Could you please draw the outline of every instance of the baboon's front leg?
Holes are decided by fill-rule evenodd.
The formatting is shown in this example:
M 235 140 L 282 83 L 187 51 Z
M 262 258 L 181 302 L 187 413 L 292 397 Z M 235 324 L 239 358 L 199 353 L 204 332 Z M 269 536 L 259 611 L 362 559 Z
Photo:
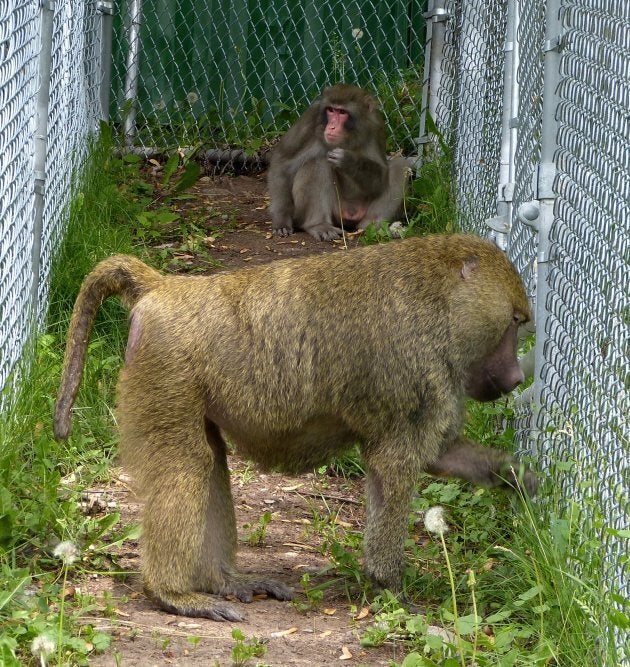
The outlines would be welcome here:
M 523 485 L 530 496 L 535 494 L 538 482 L 534 474 L 509 453 L 495 448 L 485 446 L 460 436 L 452 442 L 448 448 L 444 449 L 439 459 L 425 469 L 428 473 L 439 476 L 456 477 L 478 485 L 490 487 L 503 485 L 513 487 Z

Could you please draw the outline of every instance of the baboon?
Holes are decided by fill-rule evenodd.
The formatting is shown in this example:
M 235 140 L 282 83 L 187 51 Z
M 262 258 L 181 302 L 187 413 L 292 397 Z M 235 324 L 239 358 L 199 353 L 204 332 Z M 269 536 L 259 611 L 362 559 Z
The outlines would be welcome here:
M 402 206 L 409 165 L 404 158 L 386 159 L 384 121 L 375 98 L 357 86 L 338 84 L 325 90 L 320 98 L 314 102 L 282 138 L 272 152 L 268 178 L 273 234 L 287 237 L 297 226 L 318 240 L 336 239 L 341 233 L 340 224 L 346 229 L 364 229 L 369 223 L 396 219 Z
M 84 280 L 72 314 L 54 422 L 55 437 L 63 439 L 69 435 L 71 410 L 80 383 L 91 327 L 102 300 L 117 294 L 131 310 L 125 364 L 119 378 L 117 408 L 121 453 L 145 501 L 143 537 L 143 578 L 146 591 L 163 609 L 178 614 L 240 621 L 241 613 L 221 598 L 229 595 L 247 603 L 259 591 L 285 601 L 293 594 L 285 584 L 239 575 L 235 568 L 236 532 L 226 453 L 226 437 L 239 454 L 268 468 L 296 473 L 312 470 L 358 442 L 367 472 L 367 517 L 363 548 L 365 571 L 377 585 L 400 591 L 404 544 L 411 493 L 421 471 L 462 477 L 478 484 L 517 486 L 518 462 L 506 453 L 469 442 L 461 436 L 465 395 L 490 401 L 515 388 L 523 379 L 515 354 L 518 327 L 531 317 L 527 297 L 520 278 L 504 254 L 489 242 L 467 235 L 436 235 L 287 261 L 204 277 L 163 276 L 134 257 L 114 256 L 99 263 Z M 535 475 L 525 470 L 522 481 L 530 494 L 536 489 Z

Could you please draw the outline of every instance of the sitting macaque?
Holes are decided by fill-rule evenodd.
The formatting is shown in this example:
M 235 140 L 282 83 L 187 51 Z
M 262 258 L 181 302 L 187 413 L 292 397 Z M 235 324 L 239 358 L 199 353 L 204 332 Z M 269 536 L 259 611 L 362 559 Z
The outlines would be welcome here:
M 375 98 L 360 88 L 352 85 L 340 84 L 326 89 L 321 97 L 314 102 L 282 138 L 272 153 L 268 179 L 273 234 L 287 237 L 297 226 L 318 240 L 333 240 L 341 234 L 342 229 L 364 229 L 368 224 L 395 220 L 401 211 L 409 169 L 407 160 L 400 157 L 387 161 L 385 151 L 385 124 Z

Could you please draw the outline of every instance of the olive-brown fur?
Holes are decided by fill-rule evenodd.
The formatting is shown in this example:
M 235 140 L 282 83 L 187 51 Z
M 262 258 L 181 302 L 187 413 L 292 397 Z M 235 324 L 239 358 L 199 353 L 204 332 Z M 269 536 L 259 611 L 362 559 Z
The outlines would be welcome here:
M 509 455 L 461 439 L 464 397 L 476 385 L 485 383 L 484 359 L 493 370 L 504 365 L 496 356 L 513 356 L 510 331 L 529 318 L 529 306 L 522 282 L 504 254 L 488 242 L 466 235 L 435 235 L 201 277 L 163 276 L 133 257 L 117 256 L 102 261 L 85 280 L 75 304 L 55 417 L 55 435 L 68 436 L 72 406 L 80 380 L 91 323 L 103 298 L 117 293 L 132 310 L 126 362 L 119 378 L 117 412 L 122 455 L 144 499 L 143 574 L 146 589 L 164 609 L 181 614 L 236 621 L 241 613 L 220 598 L 229 594 L 247 602 L 259 590 L 281 599 L 290 599 L 291 591 L 281 583 L 244 578 L 235 571 L 236 531 L 224 436 L 239 454 L 262 465 L 292 472 L 308 471 L 358 442 L 367 470 L 367 523 L 364 542 L 365 571 L 378 585 L 399 589 L 410 497 L 419 473 L 454 474 L 483 484 L 516 483 L 511 469 L 519 466 Z M 536 487 L 532 473 L 525 471 L 524 481 L 530 492 Z

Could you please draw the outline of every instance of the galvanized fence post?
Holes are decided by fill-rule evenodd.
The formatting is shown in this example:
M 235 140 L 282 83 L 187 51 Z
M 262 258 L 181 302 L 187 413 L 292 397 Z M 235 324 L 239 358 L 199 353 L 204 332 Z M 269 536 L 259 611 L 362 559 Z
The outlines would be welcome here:
M 499 164 L 497 206 L 496 216 L 485 220 L 486 225 L 491 229 L 489 236 L 499 248 L 506 251 L 512 216 L 512 203 L 514 191 L 515 165 L 515 160 L 519 90 L 517 75 L 518 65 L 518 42 L 517 38 L 518 18 L 518 0 L 508 0 L 507 7 L 505 45 L 504 43 L 504 70 L 502 104 L 501 145 Z
M 140 51 L 141 47 L 140 34 L 140 29 L 142 21 L 142 0 L 132 0 L 130 7 L 129 26 L 129 38 L 124 91 L 124 107 L 125 111 L 124 122 L 124 129 L 125 143 L 128 148 L 133 146 L 136 129 L 135 121 L 137 112 L 140 68 Z
M 545 25 L 542 116 L 540 142 L 540 162 L 534 171 L 533 180 L 534 200 L 522 204 L 518 211 L 519 219 L 537 231 L 536 284 L 536 307 L 535 311 L 536 337 L 534 352 L 534 384 L 521 396 L 522 401 L 531 401 L 533 411 L 538 409 L 536 434 L 543 431 L 549 417 L 545 410 L 544 381 L 545 350 L 549 334 L 548 325 L 549 316 L 548 305 L 550 262 L 553 258 L 550 234 L 554 221 L 555 190 L 557 138 L 558 126 L 556 119 L 558 103 L 557 91 L 560 78 L 560 66 L 562 39 L 562 25 L 560 16 L 561 0 L 547 0 L 545 10 Z M 532 437 L 531 442 L 533 455 L 541 455 L 539 437 Z
M 99 91 L 101 111 L 101 118 L 106 121 L 109 119 L 109 110 L 112 68 L 113 15 L 114 13 L 114 4 L 113 0 L 98 0 L 96 7 L 101 16 L 101 50 L 100 55 L 101 75 L 99 87 Z
M 445 0 L 429 0 L 427 12 L 422 14 L 426 21 L 426 32 L 425 53 L 423 73 L 423 84 L 420 119 L 419 123 L 418 150 L 418 158 L 416 164 L 416 170 L 421 167 L 423 159 L 423 146 L 430 142 L 430 138 L 427 132 L 427 113 L 435 123 L 437 114 L 438 96 L 442 70 L 442 63 L 444 46 L 445 22 L 449 17 L 444 5 Z
M 32 322 L 36 323 L 39 311 L 39 297 L 41 250 L 43 227 L 43 219 L 46 190 L 46 163 L 47 153 L 51 73 L 53 30 L 55 7 L 55 0 L 41 0 L 41 42 L 38 65 L 39 85 L 36 106 L 36 127 L 34 145 L 34 215 L 31 263 L 32 269 L 31 300 Z

